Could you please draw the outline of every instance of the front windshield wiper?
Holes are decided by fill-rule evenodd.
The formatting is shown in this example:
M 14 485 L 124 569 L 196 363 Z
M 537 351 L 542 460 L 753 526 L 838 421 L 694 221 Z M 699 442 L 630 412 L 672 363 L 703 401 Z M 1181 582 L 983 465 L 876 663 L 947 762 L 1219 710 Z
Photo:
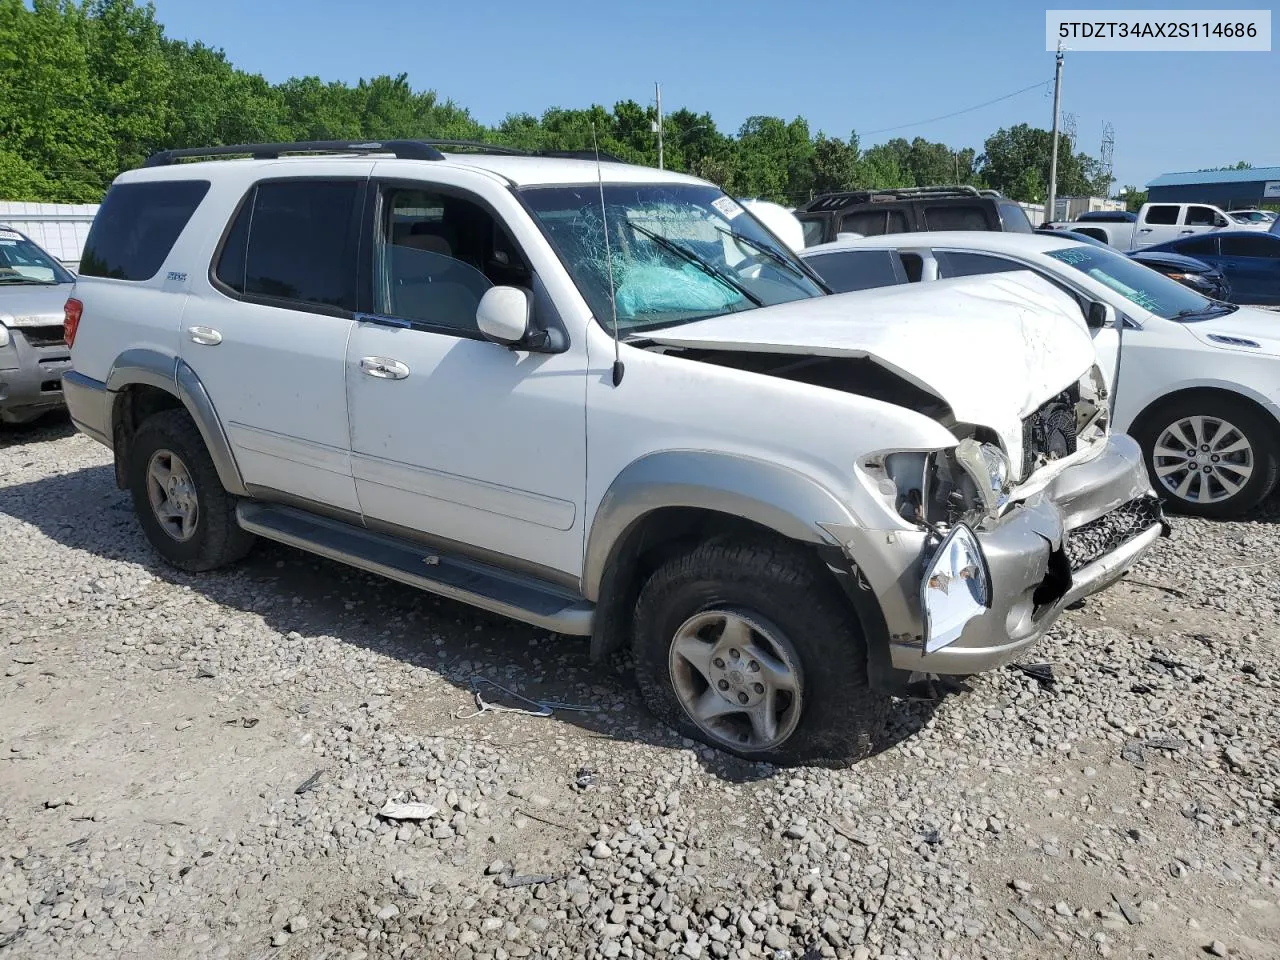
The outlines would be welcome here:
M 1240 305 L 1217 301 L 1213 301 L 1203 308 L 1193 309 L 1189 308 L 1176 312 L 1169 320 L 1184 320 L 1196 317 L 1203 317 L 1216 314 L 1227 315 L 1236 312 Z
M 818 274 L 802 262 L 798 264 L 768 246 L 745 235 L 713 223 L 712 226 L 719 232 L 734 239 L 746 244 L 796 276 L 815 282 L 823 292 L 829 294 L 833 292 L 821 278 Z
M 628 226 L 654 242 L 664 249 L 678 256 L 735 291 L 757 307 L 765 306 L 763 300 L 738 282 L 692 251 L 649 229 L 633 222 L 628 221 Z
M 55 280 L 46 281 L 28 277 L 18 276 L 0 276 L 0 283 L 24 284 L 41 285 L 55 285 L 59 282 Z

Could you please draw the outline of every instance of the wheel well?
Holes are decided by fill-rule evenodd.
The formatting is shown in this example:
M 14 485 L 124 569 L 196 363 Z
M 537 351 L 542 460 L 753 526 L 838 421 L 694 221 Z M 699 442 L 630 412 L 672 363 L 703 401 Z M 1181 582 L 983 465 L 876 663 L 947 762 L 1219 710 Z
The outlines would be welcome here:
M 1139 436 L 1149 428 L 1151 420 L 1165 408 L 1180 401 L 1196 398 L 1213 398 L 1241 405 L 1257 415 L 1269 426 L 1272 437 L 1280 444 L 1280 423 L 1273 414 L 1252 398 L 1228 389 L 1213 387 L 1195 387 L 1181 390 L 1161 397 L 1149 404 L 1133 421 L 1129 433 Z
M 179 398 L 166 390 L 147 384 L 131 384 L 118 391 L 112 409 L 112 435 L 117 486 L 123 490 L 127 485 L 127 476 L 132 443 L 138 429 L 147 418 L 161 411 L 175 408 L 182 409 L 183 405 Z
M 768 527 L 735 515 L 700 508 L 668 507 L 654 510 L 642 516 L 627 529 L 614 546 L 606 564 L 598 595 L 591 646 L 592 659 L 603 658 L 626 643 L 630 635 L 632 615 L 641 588 L 651 574 L 664 562 L 685 547 L 718 536 L 736 536 L 744 538 L 782 540 L 804 546 Z

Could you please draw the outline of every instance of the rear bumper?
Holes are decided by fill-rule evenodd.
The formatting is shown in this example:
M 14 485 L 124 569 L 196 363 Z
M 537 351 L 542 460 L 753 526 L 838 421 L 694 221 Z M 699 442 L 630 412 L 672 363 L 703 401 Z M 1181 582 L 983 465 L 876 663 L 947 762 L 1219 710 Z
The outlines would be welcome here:
M 111 417 L 112 396 L 104 383 L 72 370 L 63 375 L 63 394 L 73 423 L 78 430 L 110 448 L 112 444 Z
M 830 530 L 840 536 L 845 554 L 856 566 L 855 588 L 874 591 L 888 631 L 889 659 L 895 669 L 938 674 L 973 674 L 1012 660 L 1039 641 L 1067 606 L 1108 587 L 1123 576 L 1168 529 L 1151 489 L 1138 445 L 1127 436 L 1113 436 L 1100 456 L 1064 471 L 1044 490 L 1017 505 L 996 522 L 975 532 L 990 574 L 990 607 L 967 623 L 958 638 L 943 648 L 924 653 L 924 621 L 920 601 L 922 572 L 938 547 L 935 535 L 921 531 Z
M 63 402 L 61 377 L 71 366 L 69 349 L 65 344 L 33 345 L 27 339 L 21 326 L 9 329 L 9 343 L 0 348 L 0 410 L 34 410 L 61 406 Z

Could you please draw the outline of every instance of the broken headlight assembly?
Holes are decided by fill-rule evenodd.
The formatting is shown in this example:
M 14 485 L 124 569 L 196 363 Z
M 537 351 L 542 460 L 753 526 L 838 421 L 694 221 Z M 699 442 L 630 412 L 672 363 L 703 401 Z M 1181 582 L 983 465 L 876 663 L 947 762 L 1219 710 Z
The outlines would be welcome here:
M 960 522 L 979 524 L 984 518 L 997 516 L 1008 502 L 1012 471 L 1008 457 L 997 445 L 967 438 L 952 448 L 927 452 L 914 451 L 886 453 L 870 459 L 864 465 L 877 480 L 880 493 L 892 501 L 895 512 L 911 523 L 950 526 Z

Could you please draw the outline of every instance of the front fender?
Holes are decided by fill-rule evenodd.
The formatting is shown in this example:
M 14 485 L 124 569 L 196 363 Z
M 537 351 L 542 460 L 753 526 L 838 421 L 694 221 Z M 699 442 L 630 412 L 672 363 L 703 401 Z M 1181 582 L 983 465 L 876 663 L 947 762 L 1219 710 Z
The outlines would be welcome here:
M 734 454 L 689 450 L 674 450 L 649 454 L 632 462 L 619 473 L 602 498 L 591 525 L 585 553 L 582 589 L 587 600 L 598 601 L 605 573 L 629 531 L 651 511 L 672 507 L 702 509 L 744 518 L 793 540 L 829 546 L 838 542 L 821 528 L 822 523 L 857 524 L 851 513 L 829 490 L 795 470 L 767 461 Z

